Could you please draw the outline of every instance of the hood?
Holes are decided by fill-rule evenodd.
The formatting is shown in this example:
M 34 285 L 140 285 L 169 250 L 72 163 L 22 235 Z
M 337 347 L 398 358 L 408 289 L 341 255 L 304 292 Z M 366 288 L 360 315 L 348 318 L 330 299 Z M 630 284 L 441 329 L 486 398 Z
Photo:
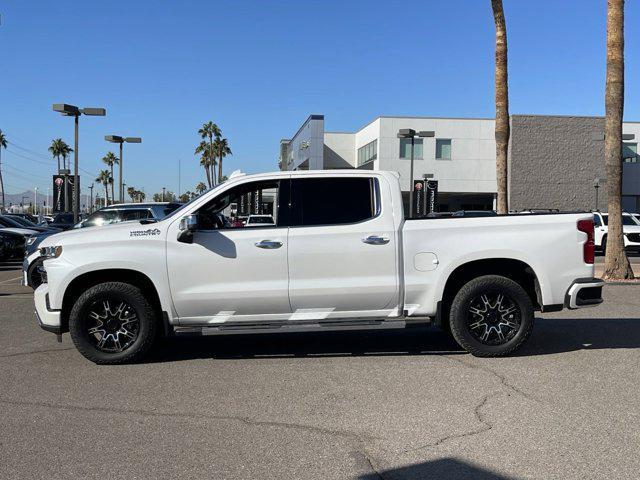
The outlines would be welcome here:
M 25 228 L 9 227 L 8 227 L 0 229 L 3 231 L 15 233 L 28 236 L 37 235 L 39 232 L 38 231 Z
M 107 225 L 90 227 L 86 227 L 68 230 L 48 236 L 40 243 L 40 247 L 89 243 L 101 243 L 113 241 L 122 241 L 142 237 L 157 238 L 166 231 L 166 223 L 160 222 L 142 224 L 138 221 L 130 221 Z

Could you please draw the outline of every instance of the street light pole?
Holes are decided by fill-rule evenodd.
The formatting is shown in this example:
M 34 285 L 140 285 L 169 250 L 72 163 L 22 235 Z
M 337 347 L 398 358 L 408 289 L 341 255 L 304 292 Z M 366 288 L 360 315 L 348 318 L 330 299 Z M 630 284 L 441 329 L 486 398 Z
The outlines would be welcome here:
M 83 114 L 89 116 L 105 116 L 107 111 L 103 108 L 97 108 L 89 107 L 80 109 L 76 106 L 67 104 L 53 104 L 53 110 L 60 113 L 64 116 L 73 116 L 74 118 L 75 135 L 74 144 L 74 180 L 72 197 L 73 205 L 73 209 L 74 223 L 77 223 L 79 219 L 79 206 L 80 200 L 78 168 L 79 160 L 78 150 L 79 136 L 79 117 Z M 66 183 L 65 185 L 65 193 L 66 191 Z
M 37 197 L 38 187 L 34 187 L 34 215 L 37 215 L 38 208 Z
M 90 190 L 90 200 L 89 209 L 89 213 L 92 213 L 93 211 L 93 190 L 94 186 L 93 183 L 88 187 Z
M 435 131 L 421 131 L 417 132 L 412 129 L 400 129 L 397 135 L 398 138 L 411 138 L 410 166 L 409 209 L 409 218 L 413 218 L 414 208 L 413 202 L 414 194 L 414 155 L 415 139 L 416 135 L 421 138 L 426 137 L 435 137 Z
M 124 195 L 123 174 L 123 143 L 141 143 L 142 139 L 139 137 L 124 137 L 116 135 L 108 135 L 104 137 L 106 141 L 113 143 L 118 143 L 119 145 L 120 156 L 119 161 L 119 202 L 124 204 L 125 193 Z

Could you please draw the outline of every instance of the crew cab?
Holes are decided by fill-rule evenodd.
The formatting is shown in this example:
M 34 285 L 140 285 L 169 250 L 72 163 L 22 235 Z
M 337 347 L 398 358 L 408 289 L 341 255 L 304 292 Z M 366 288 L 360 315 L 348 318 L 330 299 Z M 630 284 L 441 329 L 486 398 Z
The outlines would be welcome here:
M 42 328 L 59 336 L 68 330 L 75 345 L 84 356 L 97 363 L 110 364 L 141 360 L 160 335 L 272 332 L 295 330 L 389 328 L 431 323 L 447 328 L 462 347 L 476 356 L 508 355 L 527 341 L 533 327 L 534 313 L 601 304 L 602 281 L 594 278 L 593 217 L 592 213 L 511 215 L 476 217 L 405 218 L 398 174 L 389 171 L 331 171 L 281 172 L 246 176 L 238 174 L 156 222 L 141 221 L 68 231 L 44 239 L 39 250 L 44 260 L 43 282 L 34 292 L 37 317 Z M 231 213 L 272 215 L 273 225 L 239 226 L 226 221 Z
M 630 250 L 640 251 L 640 222 L 634 215 L 627 213 L 622 213 L 622 219 L 623 237 L 625 249 Z M 594 224 L 595 226 L 594 241 L 596 248 L 606 253 L 608 230 L 608 213 L 594 212 Z

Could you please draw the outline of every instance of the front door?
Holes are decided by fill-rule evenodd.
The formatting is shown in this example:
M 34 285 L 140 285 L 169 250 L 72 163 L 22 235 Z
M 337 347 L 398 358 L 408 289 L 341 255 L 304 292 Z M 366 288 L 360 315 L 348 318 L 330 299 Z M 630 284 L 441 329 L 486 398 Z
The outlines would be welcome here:
M 198 228 L 194 233 L 192 243 L 184 243 L 177 240 L 177 232 L 175 228 L 170 229 L 167 247 L 168 274 L 174 307 L 182 325 L 212 325 L 236 321 L 257 321 L 289 318 L 291 310 L 288 297 L 287 242 L 287 227 L 280 226 L 279 209 L 280 181 L 255 181 L 237 185 L 220 193 L 198 211 Z M 260 222 L 251 222 L 252 215 L 257 215 Z M 265 218 L 274 220 L 266 223 Z
M 390 190 L 384 179 L 362 176 L 328 177 L 324 176 L 299 178 L 293 176 L 291 182 L 291 224 L 288 249 L 290 286 L 289 295 L 295 318 L 344 318 L 392 315 L 398 305 L 399 293 L 397 262 L 397 241 L 391 206 Z

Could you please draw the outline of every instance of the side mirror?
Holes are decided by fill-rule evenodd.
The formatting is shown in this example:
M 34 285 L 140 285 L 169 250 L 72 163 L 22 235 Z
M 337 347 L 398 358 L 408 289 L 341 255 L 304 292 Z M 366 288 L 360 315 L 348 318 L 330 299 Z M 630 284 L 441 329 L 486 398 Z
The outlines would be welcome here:
M 177 239 L 179 242 L 188 243 L 193 243 L 193 232 L 197 230 L 198 224 L 198 218 L 197 214 L 192 214 L 181 218 L 179 225 L 179 233 Z

